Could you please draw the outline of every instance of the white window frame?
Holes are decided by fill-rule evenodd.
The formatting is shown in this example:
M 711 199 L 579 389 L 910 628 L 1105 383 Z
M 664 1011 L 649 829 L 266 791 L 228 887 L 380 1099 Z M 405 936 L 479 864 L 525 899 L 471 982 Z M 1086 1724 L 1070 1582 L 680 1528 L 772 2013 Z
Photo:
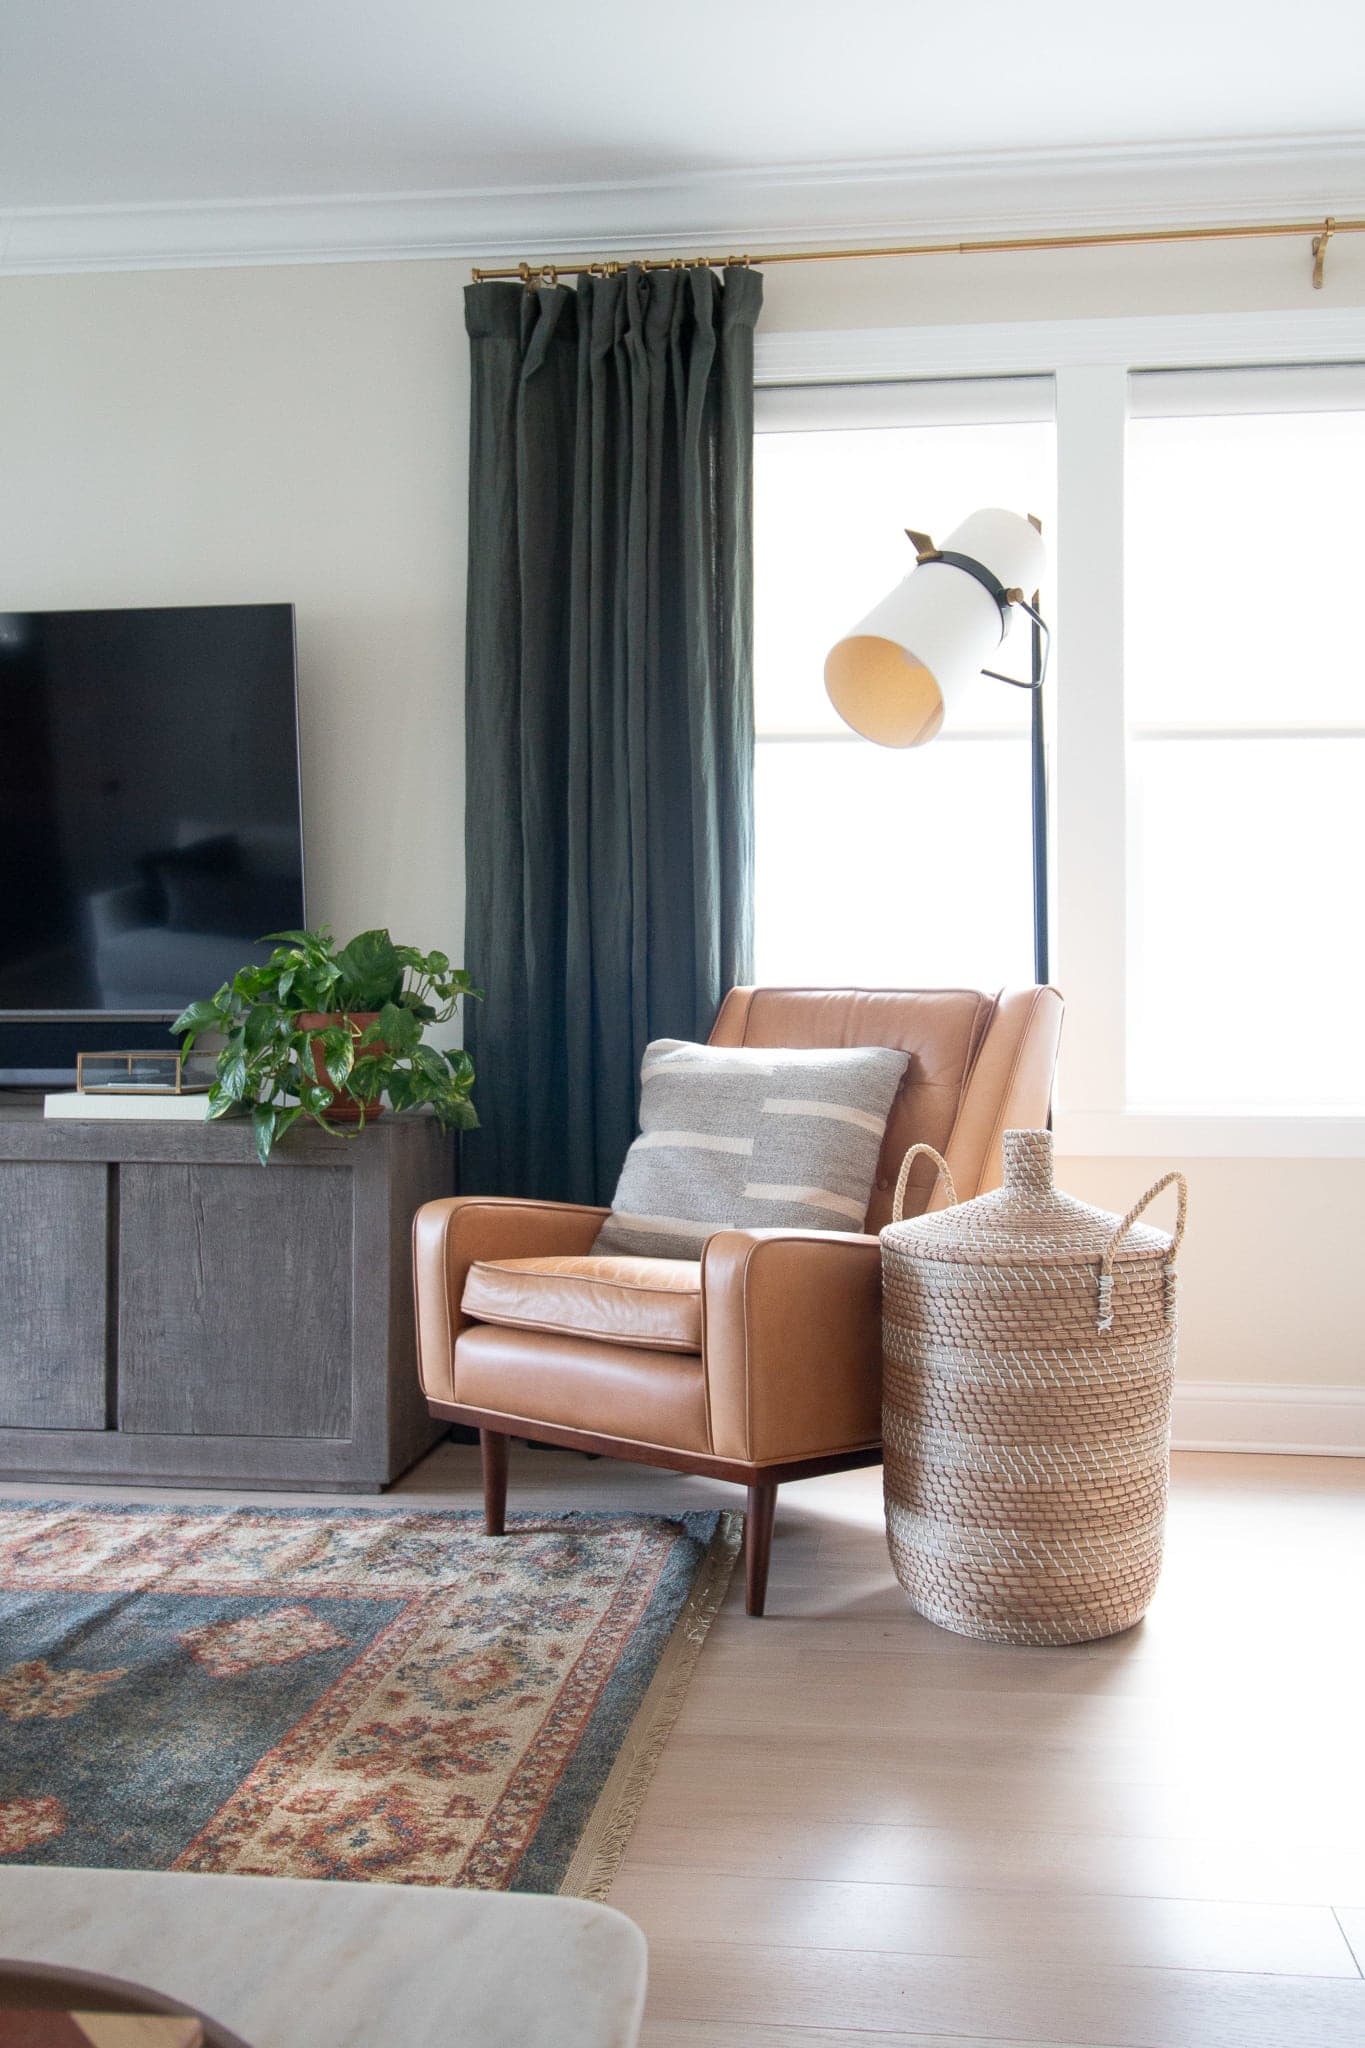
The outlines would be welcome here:
M 1279 1115 L 1159 1115 L 1125 1108 L 1126 852 L 1126 745 L 1123 660 L 1124 544 L 1124 452 L 1130 371 L 1365 361 L 1365 308 L 1308 308 L 1271 313 L 1211 314 L 952 326 L 758 333 L 755 382 L 767 386 L 1050 374 L 1056 379 L 1058 515 L 1055 542 L 1059 659 L 1052 779 L 1053 976 L 1067 999 L 1057 1121 L 1058 1148 L 1071 1156 L 1365 1157 L 1365 1117 Z M 1253 1021 L 1233 996 L 1228 1028 Z

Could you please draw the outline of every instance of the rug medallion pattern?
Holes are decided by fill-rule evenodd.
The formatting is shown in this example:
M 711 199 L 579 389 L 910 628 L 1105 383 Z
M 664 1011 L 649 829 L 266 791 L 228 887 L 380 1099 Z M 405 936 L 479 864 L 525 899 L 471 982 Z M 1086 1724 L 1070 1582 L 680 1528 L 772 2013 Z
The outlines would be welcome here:
M 510 1517 L 508 1537 L 489 1540 L 469 1513 L 150 1506 L 0 1501 L 0 1859 L 34 1863 L 238 1873 L 556 1891 L 668 1644 L 724 1534 L 715 1515 Z

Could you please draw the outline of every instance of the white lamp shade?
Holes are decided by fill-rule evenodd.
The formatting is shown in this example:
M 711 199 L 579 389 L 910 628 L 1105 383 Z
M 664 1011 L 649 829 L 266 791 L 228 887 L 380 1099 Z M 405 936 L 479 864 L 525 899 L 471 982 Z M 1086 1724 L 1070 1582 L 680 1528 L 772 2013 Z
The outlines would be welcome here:
M 920 564 L 830 652 L 824 667 L 825 688 L 838 714 L 859 734 L 882 745 L 905 748 L 929 742 L 998 651 L 1002 630 L 1001 610 L 987 589 L 972 575 L 949 563 L 927 562 Z M 979 561 L 1006 589 L 1017 588 L 1031 595 L 1041 581 L 1047 553 L 1040 533 L 1024 516 L 1005 509 L 984 509 L 969 516 L 939 546 Z

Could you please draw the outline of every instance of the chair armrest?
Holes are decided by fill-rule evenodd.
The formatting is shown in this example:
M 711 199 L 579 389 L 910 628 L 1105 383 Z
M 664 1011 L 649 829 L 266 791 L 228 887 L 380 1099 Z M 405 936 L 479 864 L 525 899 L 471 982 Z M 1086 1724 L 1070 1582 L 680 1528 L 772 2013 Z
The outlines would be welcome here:
M 720 1231 L 707 1240 L 702 1266 L 703 1354 L 709 1426 L 715 1455 L 769 1463 L 828 1454 L 879 1442 L 881 1430 L 881 1254 L 877 1237 L 852 1233 L 766 1229 Z
M 456 1338 L 469 1321 L 460 1306 L 469 1266 L 477 1260 L 586 1254 L 610 1211 L 604 1208 L 507 1198 L 474 1196 L 440 1199 L 419 1207 L 413 1223 L 413 1256 L 419 1376 L 428 1399 L 454 1401 L 453 1352 Z
M 1010 1128 L 1043 1128 L 1047 1123 L 1063 1015 L 1063 999 L 1050 985 L 1002 991 L 993 1019 L 965 1085 L 950 1139 L 944 1149 L 960 1201 L 999 1187 L 1003 1177 L 1003 1133 Z M 946 1191 L 940 1183 L 929 1200 L 929 1209 L 946 1207 Z

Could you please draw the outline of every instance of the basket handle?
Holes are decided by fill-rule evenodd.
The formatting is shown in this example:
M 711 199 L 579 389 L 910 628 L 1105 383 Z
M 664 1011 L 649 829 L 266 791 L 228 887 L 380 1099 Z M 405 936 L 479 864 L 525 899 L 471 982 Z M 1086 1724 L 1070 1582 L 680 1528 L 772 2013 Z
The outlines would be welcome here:
M 1121 1220 L 1105 1247 L 1101 1257 L 1098 1286 L 1098 1331 L 1103 1333 L 1113 1329 L 1113 1262 L 1122 1241 L 1136 1220 L 1157 1196 L 1173 1184 L 1177 1189 L 1177 1215 L 1175 1228 L 1164 1267 L 1166 1321 L 1170 1323 L 1174 1314 L 1176 1287 L 1175 1260 L 1184 1236 L 1187 1216 L 1188 1184 L 1185 1175 L 1173 1170 L 1156 1181 Z
M 932 1146 L 919 1142 L 908 1149 L 902 1162 L 895 1189 L 892 1207 L 892 1219 L 895 1224 L 902 1220 L 904 1196 L 912 1163 L 921 1154 L 929 1156 L 936 1164 L 939 1175 L 946 1184 L 950 1206 L 957 1206 L 958 1198 L 950 1170 L 946 1161 Z

